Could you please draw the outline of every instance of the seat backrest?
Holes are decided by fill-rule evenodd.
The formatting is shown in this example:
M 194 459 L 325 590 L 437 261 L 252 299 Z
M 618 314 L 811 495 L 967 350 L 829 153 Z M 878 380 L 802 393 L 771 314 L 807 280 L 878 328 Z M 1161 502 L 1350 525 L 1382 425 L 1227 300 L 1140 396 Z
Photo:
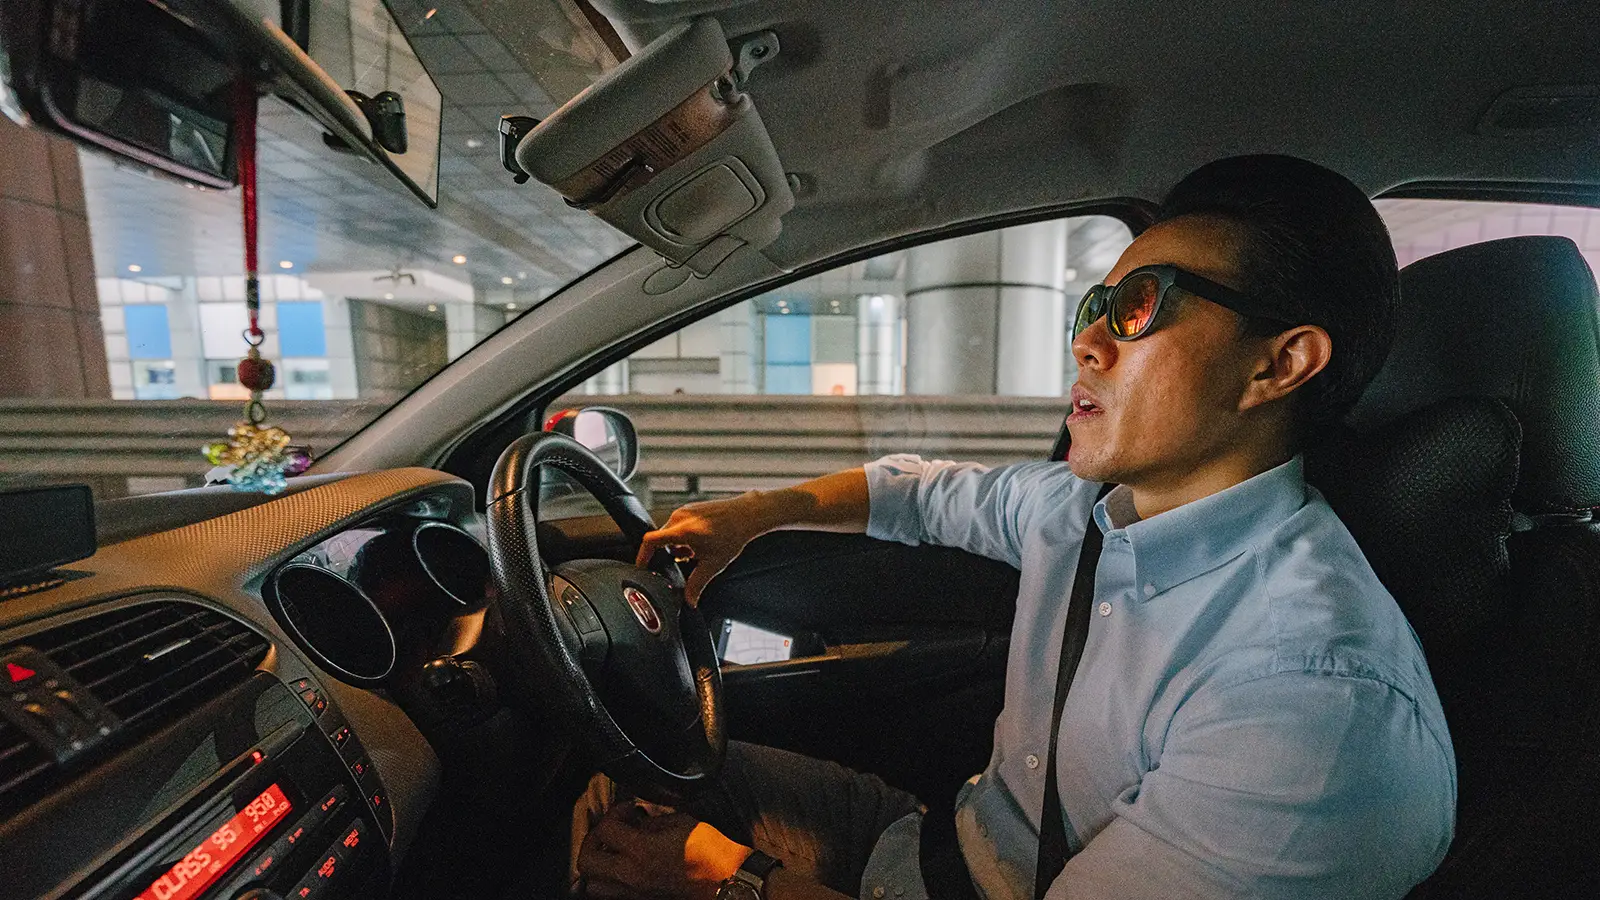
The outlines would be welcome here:
M 1600 579 L 1600 532 L 1588 521 L 1600 503 L 1600 303 L 1594 279 L 1576 246 L 1564 238 L 1518 237 L 1465 247 L 1419 261 L 1402 271 L 1401 330 L 1384 368 L 1350 417 L 1354 435 L 1308 457 L 1308 474 L 1339 512 L 1418 632 L 1447 713 L 1458 761 L 1460 786 L 1456 839 L 1444 864 L 1413 896 L 1457 898 L 1600 897 Z

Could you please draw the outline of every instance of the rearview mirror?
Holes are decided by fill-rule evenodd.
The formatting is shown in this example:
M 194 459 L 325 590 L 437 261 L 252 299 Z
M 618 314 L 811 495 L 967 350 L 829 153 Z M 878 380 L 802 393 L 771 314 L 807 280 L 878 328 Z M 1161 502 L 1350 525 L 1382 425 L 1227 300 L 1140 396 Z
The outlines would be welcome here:
M 277 94 L 317 120 L 338 146 L 379 162 L 432 207 L 437 199 L 441 96 L 382 0 L 6 0 L 0 7 L 0 109 L 23 124 L 33 124 L 191 182 L 224 189 L 235 184 L 237 86 L 247 78 L 257 89 Z M 323 56 L 333 72 L 313 60 Z
M 625 482 L 636 473 L 638 462 L 638 440 L 634 425 L 626 414 L 614 408 L 596 406 L 561 410 L 547 419 L 543 430 L 564 435 L 572 438 L 590 450 Z

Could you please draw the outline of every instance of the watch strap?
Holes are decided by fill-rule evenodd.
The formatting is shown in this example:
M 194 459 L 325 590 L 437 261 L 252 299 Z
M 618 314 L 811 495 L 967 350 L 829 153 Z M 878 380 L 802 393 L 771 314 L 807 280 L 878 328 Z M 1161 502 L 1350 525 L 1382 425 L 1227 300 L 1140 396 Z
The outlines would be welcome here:
M 758 850 L 753 850 L 728 882 L 740 881 L 754 889 L 758 896 L 765 898 L 766 881 L 772 871 L 782 865 L 781 861 Z

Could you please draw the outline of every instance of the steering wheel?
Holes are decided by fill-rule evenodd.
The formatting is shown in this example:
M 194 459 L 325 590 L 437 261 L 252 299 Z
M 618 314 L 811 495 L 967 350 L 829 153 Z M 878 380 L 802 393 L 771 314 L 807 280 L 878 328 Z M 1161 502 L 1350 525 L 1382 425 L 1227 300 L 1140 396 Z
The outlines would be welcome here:
M 498 591 L 497 610 L 508 639 L 504 657 L 516 689 L 506 692 L 517 702 L 555 711 L 594 750 L 600 770 L 642 798 L 674 804 L 714 782 L 725 755 L 719 659 L 701 613 L 683 601 L 683 577 L 669 555 L 660 553 L 650 569 L 607 559 L 578 560 L 547 568 L 537 548 L 536 529 L 540 466 L 553 466 L 568 474 L 597 499 L 630 542 L 656 527 L 647 510 L 616 474 L 583 445 L 561 434 L 535 433 L 518 438 L 499 456 L 488 491 L 487 520 L 492 572 Z

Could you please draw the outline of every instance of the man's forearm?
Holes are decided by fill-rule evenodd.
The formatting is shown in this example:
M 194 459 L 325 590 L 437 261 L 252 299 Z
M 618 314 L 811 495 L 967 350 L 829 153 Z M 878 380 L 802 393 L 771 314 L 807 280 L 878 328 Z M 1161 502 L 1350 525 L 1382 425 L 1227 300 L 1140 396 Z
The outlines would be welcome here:
M 820 477 L 788 488 L 758 493 L 753 499 L 759 511 L 759 517 L 765 531 L 794 529 L 857 533 L 864 532 L 867 528 L 870 509 L 868 484 L 864 469 L 856 468 Z

